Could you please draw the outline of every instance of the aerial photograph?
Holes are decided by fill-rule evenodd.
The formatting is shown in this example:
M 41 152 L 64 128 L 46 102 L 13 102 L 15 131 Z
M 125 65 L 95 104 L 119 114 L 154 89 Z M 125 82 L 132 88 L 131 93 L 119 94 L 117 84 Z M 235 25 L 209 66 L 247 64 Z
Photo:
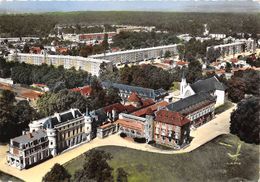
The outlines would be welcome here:
M 0 182 L 260 182 L 260 0 L 0 0 Z

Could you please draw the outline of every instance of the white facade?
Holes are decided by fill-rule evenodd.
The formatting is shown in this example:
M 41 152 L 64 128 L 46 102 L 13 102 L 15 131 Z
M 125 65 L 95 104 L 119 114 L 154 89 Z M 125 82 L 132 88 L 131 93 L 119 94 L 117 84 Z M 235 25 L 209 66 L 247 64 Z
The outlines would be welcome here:
M 166 51 L 170 51 L 172 55 L 175 54 L 177 54 L 177 46 L 180 44 L 174 44 L 172 45 L 162 46 L 147 48 L 130 50 L 124 51 L 120 51 L 111 53 L 99 54 L 90 56 L 91 58 L 100 59 L 104 59 L 109 60 L 114 63 L 112 64 L 118 63 L 122 63 L 133 62 L 151 59 L 154 58 L 163 57 Z
M 16 54 L 9 54 L 8 57 L 8 61 L 17 61 L 21 63 L 23 62 L 29 64 L 40 65 L 45 63 L 45 64 L 57 66 L 62 66 L 66 69 L 69 69 L 73 67 L 78 70 L 79 69 L 81 69 L 90 73 L 97 76 L 99 75 L 100 65 L 102 62 L 109 63 L 111 62 L 107 60 L 88 58 L 76 56 L 53 55 L 41 54 L 30 54 L 18 53 Z
M 180 86 L 180 97 L 181 99 L 186 98 L 192 95 L 196 94 L 197 93 L 193 90 L 191 85 L 187 83 L 185 78 L 182 78 L 182 80 Z M 224 104 L 225 102 L 226 97 L 225 96 L 225 92 L 224 90 L 220 90 L 216 89 L 210 92 L 211 95 L 216 97 L 216 102 L 215 107 L 217 107 Z M 214 84 L 213 82 L 212 84 Z M 217 81 L 217 78 L 216 79 Z
M 243 51 L 247 52 L 251 52 L 254 53 L 255 51 L 255 46 L 256 48 L 255 41 L 252 39 L 247 39 L 249 40 L 243 39 L 238 39 L 240 40 L 235 40 L 235 42 L 231 43 L 218 45 L 212 46 L 207 47 L 207 51 L 212 47 L 214 50 L 219 49 L 222 55 L 227 56 L 235 54 L 239 54 L 243 52 Z M 246 50 L 243 50 L 244 49 Z

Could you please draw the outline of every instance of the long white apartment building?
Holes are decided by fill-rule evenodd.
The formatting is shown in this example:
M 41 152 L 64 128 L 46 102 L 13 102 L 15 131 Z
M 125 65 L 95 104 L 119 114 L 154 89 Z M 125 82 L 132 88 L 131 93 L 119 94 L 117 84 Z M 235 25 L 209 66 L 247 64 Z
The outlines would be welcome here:
M 177 48 L 177 46 L 180 44 L 173 44 L 171 45 L 162 46 L 147 48 L 137 49 L 122 51 L 110 53 L 100 54 L 89 56 L 92 58 L 99 59 L 103 59 L 110 60 L 113 64 L 118 63 L 124 63 L 133 62 L 151 59 L 161 57 L 163 57 L 166 51 L 171 51 L 169 52 L 173 55 L 178 53 Z
M 38 65 L 45 64 L 57 66 L 62 66 L 66 69 L 69 69 L 73 67 L 78 70 L 79 69 L 86 71 L 94 75 L 99 76 L 100 64 L 104 62 L 109 64 L 111 62 L 108 60 L 96 59 L 77 56 L 70 56 L 58 55 L 38 54 L 31 54 L 19 53 L 15 53 L 13 54 L 9 54 L 8 57 L 8 61 L 17 61 L 21 63 L 24 62 L 24 63 Z
M 255 52 L 256 44 L 255 46 L 255 41 L 253 39 L 249 39 L 247 40 L 238 40 L 232 43 L 218 45 L 212 46 L 207 47 L 207 52 L 210 48 L 214 48 L 214 50 L 215 50 L 219 49 L 222 55 L 227 56 L 235 54 L 239 54 L 245 52 Z

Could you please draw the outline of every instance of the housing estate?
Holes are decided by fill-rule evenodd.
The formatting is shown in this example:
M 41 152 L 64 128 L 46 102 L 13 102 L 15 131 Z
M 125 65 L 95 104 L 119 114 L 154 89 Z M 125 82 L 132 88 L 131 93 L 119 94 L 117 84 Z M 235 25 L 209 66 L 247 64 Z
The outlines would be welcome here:
M 19 53 L 9 54 L 8 57 L 8 61 L 16 61 L 21 63 L 23 62 L 28 64 L 39 65 L 45 64 L 50 65 L 57 66 L 55 67 L 62 66 L 66 69 L 69 69 L 73 67 L 78 70 L 80 69 L 88 72 L 94 75 L 99 76 L 100 64 L 105 63 L 110 64 L 110 60 L 104 60 L 98 59 L 88 58 L 77 56 L 52 55 L 46 54 L 46 52 L 42 53 L 44 54 L 33 54 Z
M 168 51 L 172 54 L 170 55 L 174 55 L 178 53 L 177 46 L 180 44 L 174 44 L 170 45 L 162 46 L 146 48 L 129 50 L 123 51 L 114 52 L 110 53 L 100 54 L 89 56 L 92 58 L 99 59 L 103 59 L 111 61 L 113 64 L 120 63 L 127 63 L 140 61 L 145 60 L 154 59 L 159 57 L 163 57 L 166 51 Z
M 255 41 L 253 39 L 250 39 L 246 40 L 238 40 L 232 43 L 218 45 L 212 46 L 207 47 L 207 53 L 211 47 L 212 48 L 215 50 L 219 50 L 221 54 L 225 57 L 226 56 L 237 54 L 239 54 L 245 52 L 255 52 L 256 46 Z

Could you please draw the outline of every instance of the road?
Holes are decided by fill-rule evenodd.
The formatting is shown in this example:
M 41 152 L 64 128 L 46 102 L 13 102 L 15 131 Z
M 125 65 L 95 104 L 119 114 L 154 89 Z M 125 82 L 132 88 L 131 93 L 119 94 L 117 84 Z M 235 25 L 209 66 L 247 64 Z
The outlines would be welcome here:
M 194 138 L 189 146 L 183 149 L 176 151 L 168 151 L 158 149 L 151 146 L 147 144 L 140 144 L 131 142 L 126 140 L 122 138 L 118 135 L 113 135 L 108 137 L 104 139 L 100 139 L 96 138 L 88 143 L 83 144 L 73 149 L 61 154 L 38 165 L 29 169 L 23 170 L 19 170 L 15 168 L 11 167 L 6 164 L 6 152 L 9 148 L 6 146 L 0 146 L 0 170 L 11 175 L 15 176 L 28 182 L 41 182 L 42 178 L 51 168 L 55 163 L 63 164 L 91 149 L 102 146 L 106 146 L 110 145 L 115 146 L 121 146 L 135 149 L 144 151 L 151 152 L 166 154 L 173 154 L 189 152 L 195 149 L 211 140 L 220 135 L 229 133 L 229 123 L 230 113 L 234 110 L 235 106 L 218 115 L 214 119 L 193 131 L 191 131 L 191 136 Z

